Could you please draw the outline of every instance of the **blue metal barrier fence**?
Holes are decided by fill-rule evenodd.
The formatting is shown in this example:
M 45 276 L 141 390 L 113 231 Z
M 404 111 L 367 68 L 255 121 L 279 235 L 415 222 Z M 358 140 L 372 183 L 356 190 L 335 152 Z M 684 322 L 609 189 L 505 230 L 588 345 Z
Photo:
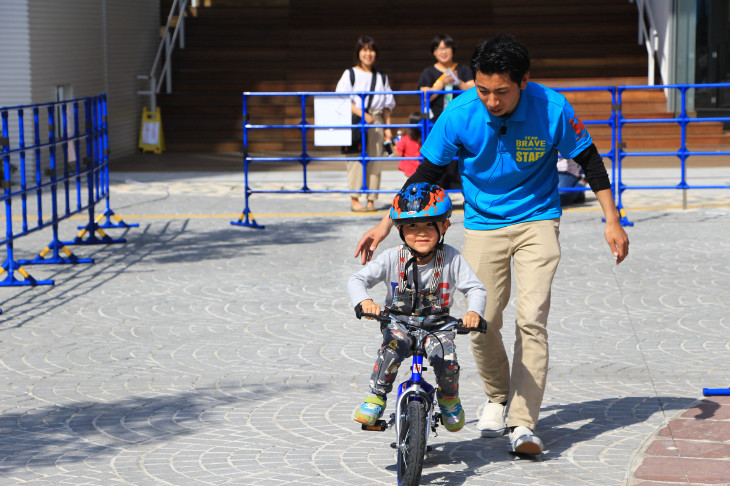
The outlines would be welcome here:
M 360 155 L 346 156 L 328 156 L 318 157 L 309 155 L 307 134 L 316 129 L 360 129 L 364 135 L 368 128 L 388 127 L 393 128 L 421 127 L 424 140 L 431 126 L 428 116 L 429 109 L 428 98 L 423 91 L 399 91 L 390 93 L 396 96 L 419 96 L 422 116 L 422 123 L 414 125 L 409 124 L 369 125 L 362 118 L 358 125 L 316 125 L 307 120 L 307 110 L 312 108 L 308 101 L 315 96 L 343 96 L 344 93 L 324 92 L 243 92 L 243 152 L 245 204 L 238 221 L 231 221 L 232 225 L 262 228 L 256 221 L 250 208 L 249 199 L 253 194 L 274 193 L 278 194 L 353 193 L 395 193 L 399 189 L 383 190 L 370 190 L 364 177 L 367 164 L 375 160 L 393 160 L 389 157 L 369 157 L 363 145 Z M 719 155 L 730 155 L 730 151 L 712 151 L 688 150 L 687 145 L 687 126 L 692 123 L 713 121 L 730 123 L 730 117 L 689 117 L 687 107 L 687 91 L 694 88 L 730 88 L 730 83 L 696 84 L 648 86 L 617 86 L 554 88 L 563 93 L 583 91 L 608 92 L 610 96 L 610 106 L 605 107 L 608 115 L 605 119 L 583 120 L 584 125 L 604 125 L 610 128 L 611 148 L 600 156 L 611 160 L 611 178 L 614 197 L 621 216 L 621 224 L 625 226 L 634 225 L 627 217 L 623 202 L 623 193 L 627 190 L 650 189 L 729 189 L 729 185 L 689 185 L 686 179 L 686 161 L 690 156 Z M 623 183 L 623 159 L 628 156 L 675 156 L 679 158 L 681 175 L 678 184 L 670 186 L 631 186 Z M 344 161 L 359 160 L 363 167 L 363 187 L 358 190 L 313 190 L 308 186 L 307 165 L 314 161 L 346 162 Z M 678 117 L 643 119 L 624 116 L 622 101 L 627 90 L 663 90 L 671 95 L 674 90 L 679 90 L 681 106 Z M 629 124 L 674 123 L 680 127 L 679 147 L 675 150 L 661 151 L 629 152 L 625 150 L 623 129 Z M 288 162 L 299 162 L 302 167 L 303 184 L 299 190 L 257 190 L 250 187 L 249 169 L 251 163 Z M 248 148 L 250 131 L 273 129 L 298 130 L 301 135 L 301 151 L 298 155 L 265 157 L 251 155 Z M 295 124 L 251 124 L 250 101 L 258 97 L 297 97 L 300 108 L 300 122 Z M 366 95 L 379 94 L 383 92 L 363 91 L 349 94 L 360 95 L 363 112 Z M 560 188 L 564 192 L 587 190 L 584 188 Z M 401 160 L 417 160 L 423 157 L 397 157 Z M 436 93 L 443 94 L 447 91 L 432 92 L 428 95 Z
M 687 108 L 687 90 L 700 88 L 711 89 L 730 89 L 730 83 L 715 83 L 713 84 L 685 84 L 646 86 L 618 86 L 618 103 L 615 109 L 618 127 L 617 153 L 614 186 L 616 203 L 622 216 L 622 224 L 628 226 L 634 225 L 626 218 L 623 203 L 623 193 L 627 190 L 643 190 L 674 189 L 683 191 L 683 207 L 686 208 L 686 191 L 690 189 L 729 189 L 730 185 L 690 185 L 687 181 L 687 161 L 690 156 L 725 156 L 730 155 L 730 150 L 689 150 L 687 146 L 687 134 L 689 125 L 693 123 L 708 122 L 730 122 L 730 117 L 690 117 Z M 666 157 L 677 157 L 680 162 L 680 181 L 675 185 L 657 185 L 653 186 L 645 185 L 627 185 L 623 183 L 623 159 L 628 156 L 645 157 L 655 156 Z M 626 125 L 646 123 L 673 124 L 679 125 L 680 131 L 679 147 L 673 151 L 665 151 L 629 152 L 624 150 L 623 135 L 623 129 Z M 673 96 L 675 92 L 679 91 L 680 99 L 679 115 L 668 118 L 628 118 L 624 117 L 622 110 L 624 96 L 628 91 L 651 90 L 661 89 Z
M 81 245 L 124 242 L 124 239 L 113 239 L 101 229 L 138 226 L 126 223 L 111 210 L 109 201 L 108 136 L 106 94 L 57 102 L 0 108 L 2 131 L 0 142 L 2 161 L 2 177 L 0 181 L 3 191 L 0 197 L 5 209 L 5 236 L 0 241 L 5 247 L 6 257 L 0 269 L 0 275 L 5 275 L 0 286 L 53 285 L 53 280 L 37 280 L 23 267 L 36 264 L 68 264 L 93 263 L 93 259 L 77 257 L 68 247 L 72 245 Z M 52 231 L 51 242 L 32 259 L 17 259 L 13 250 L 16 240 L 33 232 L 50 227 Z M 59 237 L 59 222 L 81 213 L 87 213 L 88 221 L 73 240 L 64 242 Z M 103 200 L 107 205 L 97 217 L 94 208 Z M 113 216 L 118 223 L 110 223 Z

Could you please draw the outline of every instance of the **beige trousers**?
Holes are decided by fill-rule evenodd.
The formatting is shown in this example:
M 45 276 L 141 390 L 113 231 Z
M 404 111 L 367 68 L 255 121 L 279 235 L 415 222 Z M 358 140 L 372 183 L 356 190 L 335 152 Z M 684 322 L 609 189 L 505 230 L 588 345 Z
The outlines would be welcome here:
M 484 316 L 488 323 L 487 334 L 472 333 L 472 350 L 486 394 L 492 402 L 509 402 L 507 426 L 525 426 L 534 430 L 537 423 L 545 388 L 548 365 L 548 345 L 547 322 L 550 305 L 551 285 L 560 258 L 559 233 L 559 219 L 521 223 L 489 231 L 465 230 L 464 256 L 485 286 L 487 293 L 487 303 Z M 514 273 L 516 289 L 516 339 L 511 373 L 501 333 L 503 322 L 502 314 L 510 299 L 512 273 Z
M 370 128 L 367 133 L 367 140 L 366 153 L 372 157 L 379 157 L 383 156 L 384 132 L 383 128 Z M 362 188 L 363 178 L 363 168 L 360 161 L 346 161 L 348 190 L 356 190 Z M 375 190 L 380 188 L 382 165 L 382 160 L 368 162 L 366 169 L 366 179 L 368 189 Z M 375 120 L 374 124 L 383 124 L 383 119 L 381 110 L 371 112 Z M 367 200 L 374 201 L 378 198 L 378 194 L 367 194 Z M 349 194 L 353 197 L 363 195 L 361 194 Z

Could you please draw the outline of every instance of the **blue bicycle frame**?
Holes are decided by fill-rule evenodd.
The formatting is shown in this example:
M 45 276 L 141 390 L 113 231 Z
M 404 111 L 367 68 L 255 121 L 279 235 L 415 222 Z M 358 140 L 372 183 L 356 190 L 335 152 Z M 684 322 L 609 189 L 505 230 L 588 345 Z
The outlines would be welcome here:
M 424 371 L 423 362 L 424 358 L 422 342 L 430 333 L 427 331 L 419 329 L 416 336 L 417 340 L 412 357 L 411 372 L 411 378 L 399 384 L 395 415 L 391 418 L 395 422 L 396 432 L 396 436 L 400 437 L 401 432 L 400 427 L 400 421 L 395 419 L 395 417 L 400 417 L 404 408 L 410 400 L 414 400 L 423 402 L 426 408 L 427 422 L 426 439 L 428 440 L 430 429 L 435 428 L 436 419 L 433 414 L 436 405 L 435 388 L 424 379 L 422 372 Z M 391 320 L 398 322 L 395 318 Z M 412 316 L 409 320 L 415 319 Z

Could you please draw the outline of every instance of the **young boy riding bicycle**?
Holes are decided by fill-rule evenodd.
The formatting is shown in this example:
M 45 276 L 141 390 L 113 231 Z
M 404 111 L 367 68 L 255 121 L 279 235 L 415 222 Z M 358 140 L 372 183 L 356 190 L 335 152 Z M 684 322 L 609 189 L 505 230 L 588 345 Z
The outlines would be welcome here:
M 379 314 L 381 309 L 369 296 L 368 290 L 380 282 L 385 282 L 387 289 L 385 306 L 392 313 L 425 316 L 447 316 L 453 303 L 453 294 L 456 289 L 466 296 L 469 311 L 462 318 L 464 328 L 475 328 L 479 325 L 486 302 L 486 292 L 482 283 L 457 250 L 443 242 L 445 233 L 449 227 L 452 204 L 450 198 L 440 186 L 418 182 L 402 189 L 395 197 L 389 214 L 399 232 L 404 244 L 388 249 L 349 279 L 348 290 L 353 307 L 360 306 L 364 313 Z M 370 380 L 371 393 L 354 413 L 354 421 L 371 426 L 382 416 L 400 364 L 410 354 L 412 342 L 395 323 L 382 327 L 383 339 Z M 454 344 L 455 330 L 438 333 L 426 339 L 427 357 L 434 370 L 438 386 L 437 396 L 444 426 L 448 431 L 455 432 L 463 427 L 465 419 L 458 392 L 459 368 Z

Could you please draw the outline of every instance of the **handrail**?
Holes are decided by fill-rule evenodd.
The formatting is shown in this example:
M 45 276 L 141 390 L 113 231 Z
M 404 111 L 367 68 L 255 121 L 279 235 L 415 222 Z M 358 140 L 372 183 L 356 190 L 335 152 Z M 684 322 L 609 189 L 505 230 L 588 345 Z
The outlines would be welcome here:
M 185 13 L 187 6 L 188 0 L 174 0 L 164 28 L 164 32 L 151 69 L 149 75 L 138 75 L 136 79 L 149 81 L 149 90 L 138 91 L 137 94 L 150 96 L 150 111 L 156 111 L 156 95 L 160 92 L 163 80 L 165 81 L 167 95 L 172 92 L 172 53 L 175 43 L 179 39 L 179 49 L 185 49 L 184 33 Z M 170 28 L 175 17 L 177 17 L 177 21 L 172 35 L 170 35 Z M 159 65 L 163 55 L 164 51 L 164 63 L 160 69 Z
M 655 72 L 656 56 L 659 44 L 659 37 L 655 22 L 650 8 L 647 8 L 647 0 L 629 0 L 630 4 L 636 2 L 639 15 L 638 44 L 645 44 L 648 56 L 648 85 L 655 85 Z M 645 12 L 649 25 L 649 31 L 648 31 L 644 20 Z

